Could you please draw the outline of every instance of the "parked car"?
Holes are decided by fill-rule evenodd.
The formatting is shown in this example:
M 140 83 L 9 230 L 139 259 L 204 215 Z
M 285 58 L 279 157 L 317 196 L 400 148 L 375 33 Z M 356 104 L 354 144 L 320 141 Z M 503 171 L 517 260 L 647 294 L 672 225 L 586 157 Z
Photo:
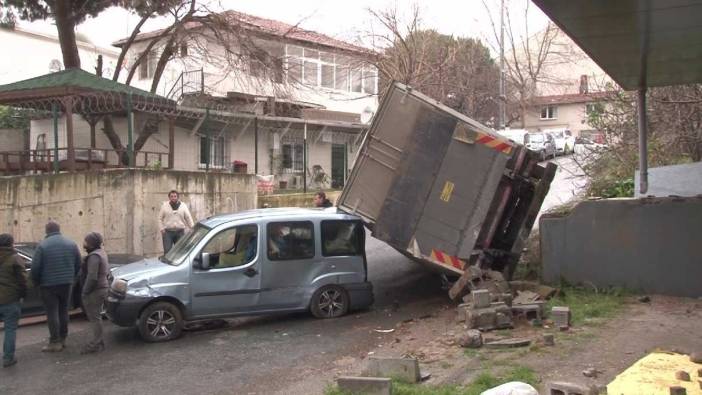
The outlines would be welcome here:
M 525 129 L 503 129 L 501 130 L 496 130 L 496 133 L 503 137 L 504 137 L 516 143 L 520 144 L 525 145 L 527 141 L 527 137 L 526 137 L 529 132 Z
M 542 132 L 547 133 L 553 136 L 555 146 L 557 154 L 561 154 L 566 155 L 572 153 L 574 148 L 575 142 L 575 138 L 572 134 L 571 131 L 565 128 L 558 128 L 556 129 L 546 129 Z
M 22 316 L 28 316 L 41 315 L 45 313 L 39 289 L 31 283 L 31 277 L 30 273 L 33 256 L 36 250 L 38 243 L 30 242 L 20 242 L 15 244 L 15 249 L 19 257 L 25 265 L 29 282 L 29 289 L 22 305 Z M 108 258 L 111 268 L 117 267 L 144 259 L 142 256 L 127 254 L 109 254 Z M 82 308 L 81 297 L 81 290 L 79 286 L 74 286 L 71 297 L 71 301 L 69 305 L 69 309 Z
M 574 153 L 581 156 L 599 152 L 606 149 L 607 145 L 600 143 L 594 141 L 588 138 L 583 137 L 579 137 L 575 139 L 574 149 Z
M 551 134 L 542 132 L 536 133 L 530 133 L 526 135 L 526 142 L 525 146 L 529 149 L 540 153 L 542 161 L 550 158 L 555 158 L 556 154 L 556 150 L 554 138 Z
M 107 305 L 107 316 L 116 324 L 122 326 L 136 326 L 142 338 L 150 343 L 178 338 L 186 321 L 221 318 L 245 315 L 308 311 L 318 318 L 340 317 L 353 309 L 365 308 L 373 303 L 372 284 L 368 282 L 365 249 L 365 230 L 359 217 L 343 213 L 334 208 L 322 209 L 283 208 L 254 210 L 212 217 L 201 221 L 164 256 L 127 265 L 114 269 Z

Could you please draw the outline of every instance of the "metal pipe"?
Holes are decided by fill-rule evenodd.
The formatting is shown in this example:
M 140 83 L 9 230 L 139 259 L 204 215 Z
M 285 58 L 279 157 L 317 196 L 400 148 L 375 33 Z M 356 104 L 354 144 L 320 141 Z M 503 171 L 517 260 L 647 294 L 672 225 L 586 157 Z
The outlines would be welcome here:
M 134 167 L 135 162 L 134 159 L 133 132 L 133 123 L 132 100 L 130 93 L 127 97 L 127 118 L 128 140 L 128 167 Z
M 258 165 L 258 118 L 254 118 L 254 134 L 255 162 L 254 166 L 255 174 L 259 174 Z
M 647 150 L 647 134 L 648 130 L 647 126 L 646 107 L 646 88 L 639 88 L 638 92 L 637 101 L 638 130 L 639 136 L 639 173 L 640 177 L 639 182 L 640 183 L 639 192 L 642 195 L 646 193 L 648 189 L 648 173 Z
M 304 125 L 303 148 L 303 186 L 304 184 L 303 190 L 305 194 L 307 191 L 307 124 L 305 121 Z
M 505 91 L 505 82 L 504 59 L 504 33 L 505 29 L 504 22 L 504 0 L 501 0 L 500 7 L 501 7 L 500 28 L 500 68 L 499 91 L 499 116 L 498 125 L 500 130 L 505 128 L 505 121 L 506 115 L 505 102 L 506 98 Z

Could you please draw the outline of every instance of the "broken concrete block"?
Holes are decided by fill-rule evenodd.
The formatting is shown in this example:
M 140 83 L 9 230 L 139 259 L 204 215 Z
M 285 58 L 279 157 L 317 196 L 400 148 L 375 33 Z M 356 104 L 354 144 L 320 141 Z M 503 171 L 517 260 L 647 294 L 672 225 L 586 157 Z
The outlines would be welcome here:
M 463 303 L 465 304 L 461 304 L 457 307 L 456 322 L 464 322 L 466 319 L 467 310 L 470 309 L 472 305 L 467 303 Z
M 549 333 L 545 333 L 541 335 L 543 336 L 542 337 L 544 345 L 549 346 L 554 346 L 555 344 L 554 335 Z
M 529 304 L 521 305 L 513 304 L 511 308 L 513 315 L 524 317 L 527 320 L 543 320 L 543 304 L 532 303 L 534 304 Z
M 337 385 L 341 391 L 346 393 L 376 395 L 392 395 L 392 383 L 390 378 L 366 377 L 355 377 L 345 376 L 337 378 Z
M 488 348 L 493 348 L 497 349 L 502 348 L 506 348 L 525 347 L 531 345 L 531 339 L 525 338 L 511 338 L 509 339 L 504 339 L 487 342 L 484 344 Z
M 411 383 L 415 383 L 419 382 L 421 378 L 419 366 L 417 359 L 411 358 L 392 358 L 370 357 L 368 364 L 368 375 L 374 377 L 378 377 L 397 378 Z
M 554 306 L 551 311 L 551 318 L 553 321 L 555 326 L 559 328 L 566 328 L 570 327 L 571 319 L 571 313 L 569 307 L 561 306 Z
M 500 312 L 496 313 L 496 321 L 495 326 L 500 329 L 510 328 L 513 327 L 512 317 L 504 313 Z
M 685 395 L 687 394 L 686 389 L 685 387 L 677 386 L 671 386 L 673 387 L 669 387 L 669 391 L 670 395 Z
M 473 308 L 485 308 L 490 306 L 491 300 L 490 291 L 482 289 L 480 290 L 475 290 L 471 292 L 472 298 Z
M 702 352 L 692 352 L 689 357 L 691 362 L 699 364 L 702 364 Z
M 480 330 L 470 329 L 459 338 L 459 343 L 462 347 L 471 348 L 480 348 L 483 343 L 483 338 Z
M 485 309 L 471 309 L 466 311 L 466 323 L 470 329 L 478 329 L 489 330 L 495 328 L 496 318 L 496 312 L 494 308 L 487 308 Z
M 546 384 L 546 395 L 597 395 L 598 391 L 596 387 L 592 386 L 588 386 L 579 384 L 566 382 L 551 382 Z
M 690 375 L 688 372 L 684 371 L 677 371 L 675 374 L 676 379 L 682 381 L 691 381 L 690 379 Z

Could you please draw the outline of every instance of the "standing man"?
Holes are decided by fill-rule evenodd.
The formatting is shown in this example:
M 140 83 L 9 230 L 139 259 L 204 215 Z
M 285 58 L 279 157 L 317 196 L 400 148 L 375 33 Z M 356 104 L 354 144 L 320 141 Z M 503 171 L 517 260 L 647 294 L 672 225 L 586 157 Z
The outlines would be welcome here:
M 0 234 L 0 320 L 4 322 L 3 367 L 9 367 L 17 363 L 15 356 L 16 332 L 21 310 L 21 302 L 25 295 L 27 286 L 26 279 L 25 268 L 22 262 L 18 259 L 14 249 L 14 242 L 13 237 L 9 234 Z
M 103 243 L 103 238 L 98 232 L 92 232 L 85 236 L 83 247 L 88 254 L 83 261 L 81 268 L 82 300 L 86 314 L 92 328 L 93 339 L 81 349 L 81 354 L 95 353 L 104 350 L 102 319 L 102 307 L 107 296 L 109 284 L 107 276 L 109 272 L 109 266 L 107 254 L 102 247 Z
M 172 247 L 184 234 L 187 228 L 192 228 L 194 224 L 190 212 L 185 204 L 179 200 L 179 193 L 175 190 L 171 190 L 168 195 L 169 200 L 162 204 L 159 214 L 159 219 L 160 229 L 162 236 L 164 256 Z
M 57 352 L 63 350 L 68 332 L 68 306 L 72 285 L 80 268 L 81 262 L 80 253 L 77 244 L 60 234 L 60 224 L 50 220 L 45 227 L 46 237 L 38 246 L 32 260 L 31 275 L 34 285 L 40 287 L 41 296 L 45 307 L 50 335 L 49 344 L 42 348 L 42 352 Z
M 332 207 L 333 205 L 330 201 L 326 196 L 325 192 L 321 191 L 318 191 L 314 196 L 313 200 L 315 207 L 319 207 L 324 208 Z

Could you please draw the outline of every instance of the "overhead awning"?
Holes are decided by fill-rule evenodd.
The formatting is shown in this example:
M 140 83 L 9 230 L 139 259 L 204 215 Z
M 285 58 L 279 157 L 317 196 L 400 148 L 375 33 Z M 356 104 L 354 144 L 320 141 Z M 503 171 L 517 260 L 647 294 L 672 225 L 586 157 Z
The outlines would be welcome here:
M 535 4 L 625 90 L 635 90 L 639 88 L 697 83 L 702 82 L 702 0 L 532 0 Z

